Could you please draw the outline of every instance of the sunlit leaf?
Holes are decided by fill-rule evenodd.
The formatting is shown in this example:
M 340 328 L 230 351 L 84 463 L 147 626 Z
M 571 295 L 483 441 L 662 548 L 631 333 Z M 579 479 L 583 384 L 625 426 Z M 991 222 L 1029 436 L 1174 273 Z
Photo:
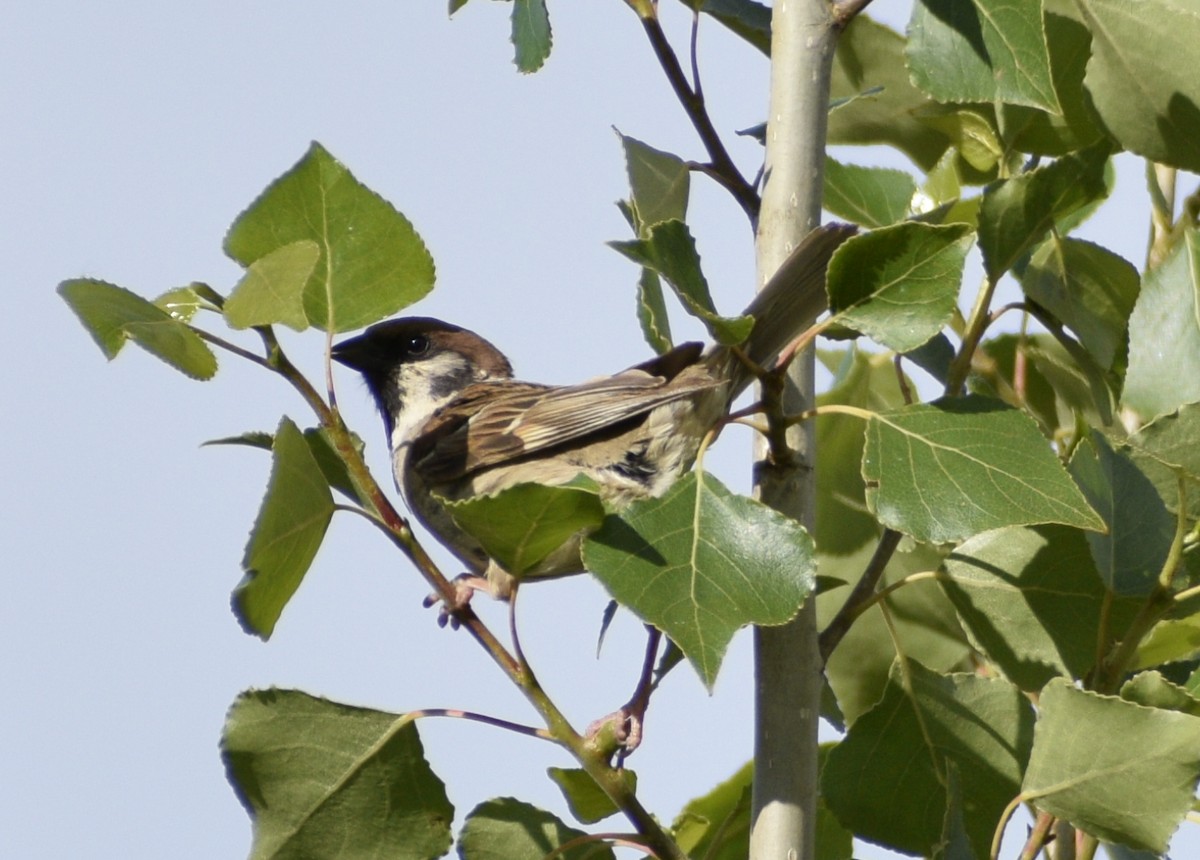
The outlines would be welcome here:
M 755 322 L 750 316 L 722 317 L 715 310 L 707 282 L 703 274 L 694 240 L 685 224 L 676 219 L 651 225 L 645 238 L 626 242 L 611 242 L 611 246 L 632 260 L 655 271 L 668 281 L 687 310 L 705 324 L 713 338 L 724 344 L 737 344 L 745 340 Z
M 303 292 L 304 312 L 310 325 L 339 332 L 362 327 L 379 320 L 422 298 L 434 285 L 434 267 L 430 254 L 408 220 L 389 203 L 355 179 L 346 168 L 316 142 L 292 169 L 273 182 L 235 221 L 225 239 L 225 252 L 246 267 L 279 248 L 303 240 L 311 240 L 321 248 L 321 257 Z
M 280 323 L 300 332 L 309 326 L 304 309 L 304 292 L 320 256 L 320 247 L 313 240 L 303 239 L 275 249 L 250 264 L 246 273 L 225 302 L 224 313 L 231 327 L 237 329 Z
M 815 572 L 811 539 L 798 523 L 749 498 L 733 494 L 711 475 L 693 472 L 677 482 L 664 496 L 633 503 L 618 516 L 610 516 L 584 544 L 585 563 L 618 602 L 661 630 L 680 647 L 708 687 L 713 684 L 730 639 L 740 626 L 782 624 L 794 616 L 814 586 Z
M 556 851 L 566 843 L 584 836 L 583 832 L 568 826 L 551 813 L 514 798 L 498 798 L 480 803 L 468 815 L 458 840 L 458 851 L 462 860 L 542 860 L 549 855 L 566 860 L 614 860 L 613 851 L 602 843 L 584 841 L 565 851 Z
M 916 0 L 910 22 L 907 56 L 914 84 L 940 102 L 1003 102 L 1034 106 L 1058 113 L 1060 109 L 1051 78 L 1050 61 L 1043 24 L 1041 0 Z
M 234 610 L 246 630 L 265 639 L 269 638 L 282 611 L 300 584 L 322 542 L 334 510 L 334 503 L 329 485 L 302 433 L 286 416 L 274 436 L 272 470 L 267 490 L 242 561 L 246 575 L 233 593 Z
M 825 209 L 837 216 L 866 227 L 882 227 L 902 221 L 906 217 L 916 191 L 915 181 L 909 173 L 899 170 L 844 164 L 827 157 L 825 166 L 823 204 Z
M 512 40 L 515 47 L 515 63 L 519 71 L 526 73 L 536 72 L 541 68 L 550 54 L 552 42 L 552 34 L 545 0 L 513 0 L 512 23 Z
M 853 237 L 841 246 L 831 261 L 827 274 L 831 311 L 836 322 L 861 332 L 891 349 L 902 352 L 914 349 L 934 337 L 949 320 L 955 309 L 965 258 L 971 243 L 970 230 L 964 225 L 937 226 L 912 222 L 905 222 Z
M 1090 97 L 1109 132 L 1127 149 L 1154 161 L 1193 171 L 1200 171 L 1200 80 L 1189 63 L 1180 60 L 1191 56 L 1200 40 L 1200 11 L 1191 0 L 1142 0 L 1132 5 L 1124 0 L 1092 0 L 1077 5 L 1092 35 L 1092 50 L 1085 81 Z
M 630 185 L 632 209 L 639 234 L 655 224 L 670 220 L 685 221 L 689 196 L 690 172 L 685 162 L 676 155 L 656 149 L 634 138 L 619 134 L 624 149 L 627 173 Z
M 959 540 L 990 529 L 1009 525 L 1054 523 L 1101 530 L 1105 523 L 1089 506 L 1028 415 L 997 402 L 973 396 L 945 399 L 876 415 L 869 420 L 862 472 L 868 485 L 867 502 L 882 523 L 924 541 L 941 542 Z
M 604 508 L 596 492 L 578 488 L 523 483 L 494 494 L 445 504 L 457 524 L 480 542 L 486 553 L 501 564 L 505 570 L 518 578 L 535 567 L 565 543 L 599 526 L 604 518 Z
M 1108 152 L 1101 148 L 1061 158 L 1053 163 L 989 186 L 984 194 L 979 217 L 979 241 L 988 275 L 994 280 L 1014 266 L 1022 255 L 1039 242 L 1056 222 L 1105 195 L 1104 170 Z
M 579 769 L 568 769 L 552 767 L 547 769 L 551 780 L 557 784 L 576 819 L 585 824 L 595 823 L 620 811 L 617 806 L 586 771 Z M 623 780 L 630 791 L 636 791 L 637 777 L 634 771 L 623 768 L 620 773 Z
M 116 356 L 127 340 L 132 340 L 147 351 L 194 379 L 207 380 L 215 374 L 217 367 L 216 356 L 197 334 L 165 310 L 125 289 L 107 282 L 90 279 L 78 279 L 61 282 L 57 291 L 76 314 L 106 357 L 110 360 Z
M 1162 853 L 1170 837 L 1191 808 L 1200 768 L 1200 718 L 1174 711 L 1151 708 L 1077 689 L 1065 680 L 1052 680 L 1041 693 L 1033 748 L 1021 792 L 1036 806 L 1100 838 Z
M 1183 404 L 1200 401 L 1200 234 L 1189 229 L 1163 262 L 1144 276 L 1142 288 L 1129 322 L 1129 365 L 1126 373 L 1123 398 L 1126 405 L 1136 410 L 1146 419 L 1175 410 Z
M 255 824 L 251 860 L 312 857 L 366 860 L 385 856 L 399 860 L 432 860 L 450 849 L 453 812 L 443 784 L 427 764 L 415 724 L 403 722 L 400 715 L 340 704 L 297 691 L 273 690 L 244 692 L 229 710 L 220 747 L 229 778 Z

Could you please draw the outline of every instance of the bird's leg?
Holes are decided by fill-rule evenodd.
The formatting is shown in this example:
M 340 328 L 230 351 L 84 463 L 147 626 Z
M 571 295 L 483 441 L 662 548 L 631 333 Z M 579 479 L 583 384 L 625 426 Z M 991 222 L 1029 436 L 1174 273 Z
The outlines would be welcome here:
M 589 726 L 586 735 L 591 738 L 610 730 L 619 745 L 617 753 L 619 766 L 628 755 L 632 754 L 642 741 L 644 718 L 653 688 L 653 675 L 655 660 L 662 635 L 658 629 L 647 624 L 648 637 L 643 665 L 635 691 L 627 703 L 615 711 L 595 721 Z

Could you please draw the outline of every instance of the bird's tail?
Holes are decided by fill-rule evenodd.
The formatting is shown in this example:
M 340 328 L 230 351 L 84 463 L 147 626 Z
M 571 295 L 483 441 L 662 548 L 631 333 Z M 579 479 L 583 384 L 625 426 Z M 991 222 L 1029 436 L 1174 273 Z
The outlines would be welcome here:
M 788 257 L 744 311 L 755 318 L 755 324 L 743 348 L 747 357 L 760 366 L 768 366 L 782 350 L 805 330 L 827 306 L 828 299 L 825 288 L 827 267 L 834 251 L 857 231 L 853 225 L 834 223 L 812 230 Z M 734 378 L 734 393 L 748 385 L 751 380 L 748 372 Z

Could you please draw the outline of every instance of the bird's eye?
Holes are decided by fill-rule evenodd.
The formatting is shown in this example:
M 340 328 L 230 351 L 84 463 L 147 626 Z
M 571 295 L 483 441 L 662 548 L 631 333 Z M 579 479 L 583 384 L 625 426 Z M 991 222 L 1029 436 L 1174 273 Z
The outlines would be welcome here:
M 411 357 L 421 356 L 429 351 L 430 343 L 428 336 L 417 334 L 407 336 L 403 343 L 403 347 L 405 354 Z

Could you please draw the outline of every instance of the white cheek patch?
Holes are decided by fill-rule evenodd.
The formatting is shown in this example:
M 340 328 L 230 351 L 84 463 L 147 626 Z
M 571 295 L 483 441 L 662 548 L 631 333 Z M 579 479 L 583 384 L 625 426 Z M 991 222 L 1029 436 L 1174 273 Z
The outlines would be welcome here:
M 411 443 L 421 429 L 437 410 L 452 398 L 470 378 L 469 364 L 460 354 L 444 351 L 419 362 L 401 365 L 395 374 L 395 384 L 402 393 L 402 407 L 396 416 L 390 439 L 392 450 L 396 451 Z M 448 382 L 458 378 L 458 383 L 447 386 Z

